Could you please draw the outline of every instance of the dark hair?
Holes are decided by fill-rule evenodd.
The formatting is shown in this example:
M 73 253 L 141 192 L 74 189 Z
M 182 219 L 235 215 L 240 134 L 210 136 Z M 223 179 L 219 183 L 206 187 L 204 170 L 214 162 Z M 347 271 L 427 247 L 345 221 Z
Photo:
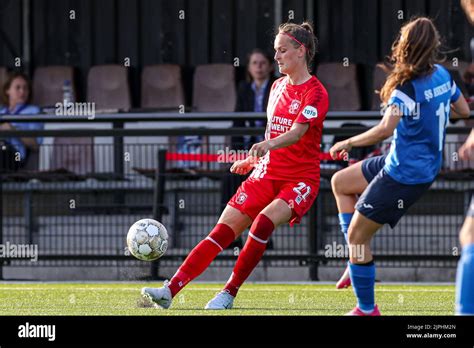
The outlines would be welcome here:
M 434 64 L 440 61 L 440 36 L 434 24 L 429 18 L 423 17 L 419 17 L 411 20 L 401 28 L 398 37 L 392 46 L 392 50 L 388 63 L 390 72 L 384 85 L 380 92 L 381 99 L 385 104 L 396 87 L 414 78 L 427 75 L 434 71 Z
M 28 89 L 29 93 L 28 94 L 28 98 L 26 102 L 29 103 L 31 99 L 32 95 L 31 83 L 30 80 L 27 75 L 21 72 L 15 71 L 9 74 L 6 81 L 3 86 L 2 93 L 2 101 L 4 105 L 9 106 L 9 98 L 7 94 L 7 90 L 10 88 L 13 81 L 18 78 L 22 78 L 27 84 Z
M 282 33 L 288 33 L 302 43 L 306 49 L 306 53 L 305 57 L 309 72 L 311 71 L 313 59 L 317 52 L 318 40 L 314 33 L 313 27 L 311 23 L 305 21 L 299 25 L 291 22 L 284 23 L 279 26 L 277 34 Z M 295 48 L 299 48 L 301 46 L 296 40 L 291 40 L 292 44 Z
M 265 57 L 265 58 L 268 62 L 269 63 L 272 70 L 271 71 L 271 75 L 273 71 L 273 64 L 272 66 L 273 61 L 273 57 L 267 52 L 262 49 L 258 48 L 254 48 L 247 56 L 247 60 L 246 62 L 247 66 L 246 73 L 246 78 L 247 82 L 252 82 L 252 76 L 251 78 L 249 71 L 248 73 L 248 69 L 252 55 L 256 54 L 260 54 Z

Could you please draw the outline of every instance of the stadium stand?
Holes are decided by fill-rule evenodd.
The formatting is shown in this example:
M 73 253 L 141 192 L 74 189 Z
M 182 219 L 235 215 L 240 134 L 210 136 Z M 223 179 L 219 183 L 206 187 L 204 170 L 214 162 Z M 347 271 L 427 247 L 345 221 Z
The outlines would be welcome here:
M 171 64 L 162 64 L 158 65 L 153 65 L 144 67 L 141 77 L 141 108 L 171 108 L 176 110 L 181 105 L 185 105 L 183 87 L 181 79 L 181 70 L 179 65 Z
M 120 65 L 101 65 L 99 66 L 94 66 L 89 70 L 87 84 L 87 102 L 95 102 L 97 110 L 104 109 L 108 109 L 129 110 L 131 107 L 131 98 L 129 85 L 127 68 Z
M 193 84 L 193 110 L 200 112 L 230 112 L 234 111 L 236 101 L 235 70 L 233 66 L 229 64 L 210 64 L 206 65 L 200 65 L 196 67 Z
M 93 149 L 94 141 L 93 137 L 55 137 L 52 152 L 50 163 L 52 170 L 66 170 L 78 174 L 89 174 L 94 172 L 94 153 Z
M 318 66 L 317 75 L 319 79 L 328 90 L 330 107 L 332 111 L 355 111 L 361 109 L 361 103 L 357 75 L 357 64 L 350 64 L 348 67 L 344 66 L 340 63 L 323 63 Z
M 374 91 L 380 91 L 381 87 L 382 88 L 387 76 L 387 72 L 383 69 L 382 63 L 379 63 L 375 65 L 373 72 L 373 80 L 371 110 L 379 110 L 381 101 L 380 96 L 379 94 Z
M 0 87 L 1 85 L 3 89 L 3 86 L 6 80 L 7 76 L 7 69 L 4 67 L 0 67 Z
M 33 95 L 33 103 L 41 107 L 52 106 L 59 102 L 63 102 L 63 93 L 62 89 L 65 81 L 70 81 L 74 92 L 74 86 L 75 86 L 73 74 L 73 68 L 69 66 L 48 66 L 36 68 L 33 77 L 33 89 L 35 92 Z

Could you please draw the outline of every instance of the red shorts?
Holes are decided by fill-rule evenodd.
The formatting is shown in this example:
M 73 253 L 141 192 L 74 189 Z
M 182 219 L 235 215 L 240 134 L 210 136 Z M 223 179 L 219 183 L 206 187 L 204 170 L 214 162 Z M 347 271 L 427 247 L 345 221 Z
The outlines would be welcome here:
M 238 189 L 236 193 L 227 204 L 250 216 L 253 221 L 261 211 L 274 200 L 279 198 L 287 202 L 292 209 L 292 216 L 289 222 L 291 227 L 294 223 L 299 223 L 304 215 L 310 208 L 317 196 L 319 189 L 319 181 L 309 180 L 305 179 L 292 182 L 282 180 L 264 179 L 258 179 L 250 177 L 244 181 Z

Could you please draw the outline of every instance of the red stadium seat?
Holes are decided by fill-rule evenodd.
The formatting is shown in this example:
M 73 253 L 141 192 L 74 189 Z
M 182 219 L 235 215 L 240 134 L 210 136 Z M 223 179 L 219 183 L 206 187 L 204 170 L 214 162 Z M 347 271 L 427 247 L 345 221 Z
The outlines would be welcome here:
M 235 109 L 237 97 L 235 81 L 235 69 L 233 65 L 229 64 L 209 64 L 207 65 L 200 65 L 196 67 L 193 84 L 193 110 L 200 112 L 233 112 Z M 206 152 L 209 147 L 209 139 L 205 136 L 203 139 L 203 151 Z M 225 137 L 224 143 L 230 145 L 231 141 L 230 137 Z
M 33 104 L 44 107 L 45 106 L 53 106 L 57 103 L 63 101 L 63 92 L 62 90 L 65 80 L 69 80 L 71 82 L 73 90 L 75 85 L 73 78 L 73 68 L 68 66 L 49 66 L 45 67 L 39 67 L 35 69 L 33 80 Z
M 180 106 L 185 104 L 183 89 L 181 78 L 181 71 L 179 65 L 169 64 L 156 65 L 146 66 L 143 70 L 141 78 L 141 108 L 172 108 L 177 110 Z
M 87 91 L 87 101 L 96 103 L 96 109 L 110 109 L 129 110 L 131 107 L 131 98 L 128 80 L 128 72 L 126 67 L 119 65 L 103 65 L 99 66 L 95 66 L 90 69 L 88 74 Z
M 361 104 L 360 95 L 357 77 L 357 64 L 351 64 L 346 67 L 341 64 L 343 63 L 323 63 L 318 66 L 317 73 L 318 78 L 326 88 L 329 95 L 329 111 L 356 111 L 361 109 Z

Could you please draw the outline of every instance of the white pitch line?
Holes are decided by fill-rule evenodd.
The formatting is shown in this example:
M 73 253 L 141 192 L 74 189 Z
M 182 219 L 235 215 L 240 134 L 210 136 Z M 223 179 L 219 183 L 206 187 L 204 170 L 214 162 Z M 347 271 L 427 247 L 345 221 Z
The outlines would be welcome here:
M 47 284 L 68 285 L 77 285 L 75 284 L 83 285 L 90 284 L 95 285 L 99 284 L 110 285 L 126 285 L 158 283 L 157 282 L 147 281 L 135 281 L 129 280 L 125 281 L 109 280 L 99 280 L 95 281 L 87 280 L 78 280 L 52 281 L 20 280 L 22 281 L 14 280 L 0 280 L 0 286 L 13 284 L 18 285 L 29 285 L 36 284 L 43 285 Z M 290 285 L 335 285 L 336 280 L 332 281 L 284 281 L 286 282 L 278 281 L 247 281 L 246 284 L 269 285 L 279 285 L 283 286 Z M 379 283 L 383 285 L 418 286 L 439 286 L 454 285 L 456 282 L 418 282 L 408 281 L 404 282 L 396 281 L 384 281 Z M 204 280 L 198 280 L 191 283 L 195 285 L 204 284 L 214 285 L 213 284 L 219 285 L 224 284 L 225 280 L 220 281 Z
M 140 289 L 124 288 L 112 288 L 114 289 L 106 288 L 55 288 L 47 287 L 49 288 L 33 287 L 0 287 L 0 291 L 33 291 L 37 290 L 40 291 L 63 290 L 72 292 L 77 291 L 122 291 L 139 292 Z M 455 289 L 377 289 L 376 287 L 376 292 L 455 292 Z M 285 291 L 289 291 L 289 289 L 277 288 L 262 288 L 258 289 L 240 289 L 240 291 L 265 292 L 277 291 L 281 292 Z M 340 290 L 334 289 L 292 289 L 291 292 L 307 291 L 316 292 L 341 292 Z M 187 291 L 217 291 L 221 289 L 221 287 L 216 287 L 214 288 L 191 288 L 185 290 Z

